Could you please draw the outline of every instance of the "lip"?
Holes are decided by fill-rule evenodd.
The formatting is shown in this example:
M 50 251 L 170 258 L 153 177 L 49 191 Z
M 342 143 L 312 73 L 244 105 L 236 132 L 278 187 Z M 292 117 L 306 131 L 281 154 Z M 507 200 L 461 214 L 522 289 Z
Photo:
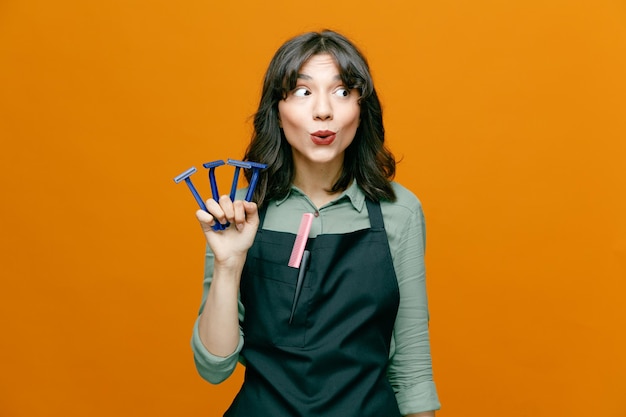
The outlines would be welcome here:
M 317 145 L 329 145 L 335 140 L 336 136 L 336 132 L 331 131 L 327 130 L 320 130 L 310 134 L 311 140 Z

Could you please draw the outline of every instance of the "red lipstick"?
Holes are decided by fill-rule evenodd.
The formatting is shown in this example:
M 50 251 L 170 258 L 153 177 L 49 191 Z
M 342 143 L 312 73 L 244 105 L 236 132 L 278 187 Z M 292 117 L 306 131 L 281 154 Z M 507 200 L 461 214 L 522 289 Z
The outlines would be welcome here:
M 328 145 L 332 143 L 336 137 L 336 132 L 331 131 L 327 130 L 322 130 L 311 133 L 311 140 L 317 145 Z

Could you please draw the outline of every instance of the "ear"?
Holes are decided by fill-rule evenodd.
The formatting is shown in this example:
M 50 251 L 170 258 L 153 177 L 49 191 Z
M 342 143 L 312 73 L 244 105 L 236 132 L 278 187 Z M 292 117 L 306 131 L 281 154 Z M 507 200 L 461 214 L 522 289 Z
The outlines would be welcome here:
M 283 128 L 281 118 L 280 120 L 280 115 L 278 118 L 278 122 L 279 126 L 281 129 Z

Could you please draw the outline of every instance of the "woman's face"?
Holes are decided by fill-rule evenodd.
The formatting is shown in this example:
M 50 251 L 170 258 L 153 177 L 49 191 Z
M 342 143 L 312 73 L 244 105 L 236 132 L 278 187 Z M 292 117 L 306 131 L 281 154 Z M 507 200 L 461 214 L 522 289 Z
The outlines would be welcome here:
M 295 89 L 287 94 L 286 98 L 278 103 L 280 123 L 286 138 L 292 149 L 295 167 L 311 164 L 342 164 L 345 150 L 353 140 L 360 120 L 359 92 L 355 89 L 350 90 L 342 82 L 338 66 L 330 54 L 319 54 L 311 57 L 300 69 Z

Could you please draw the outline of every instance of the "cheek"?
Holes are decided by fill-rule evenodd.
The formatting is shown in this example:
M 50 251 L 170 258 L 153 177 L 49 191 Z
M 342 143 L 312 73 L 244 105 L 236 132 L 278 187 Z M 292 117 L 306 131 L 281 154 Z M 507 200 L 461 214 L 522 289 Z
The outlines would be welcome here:
M 281 128 L 287 129 L 297 124 L 299 117 L 291 106 L 279 104 L 278 110 L 278 114 L 279 122 Z
M 281 128 L 286 140 L 291 146 L 295 145 L 295 138 L 298 136 L 301 129 L 301 118 L 294 109 L 289 106 L 279 106 L 279 124 Z
M 348 124 L 356 128 L 360 125 L 360 120 L 361 122 L 360 115 L 360 107 L 356 105 L 356 108 L 351 109 L 350 113 L 346 119 L 350 121 Z
M 347 109 L 349 109 L 350 116 L 355 122 L 358 125 L 360 121 L 361 106 L 357 100 L 356 100 L 351 103 L 351 106 Z

